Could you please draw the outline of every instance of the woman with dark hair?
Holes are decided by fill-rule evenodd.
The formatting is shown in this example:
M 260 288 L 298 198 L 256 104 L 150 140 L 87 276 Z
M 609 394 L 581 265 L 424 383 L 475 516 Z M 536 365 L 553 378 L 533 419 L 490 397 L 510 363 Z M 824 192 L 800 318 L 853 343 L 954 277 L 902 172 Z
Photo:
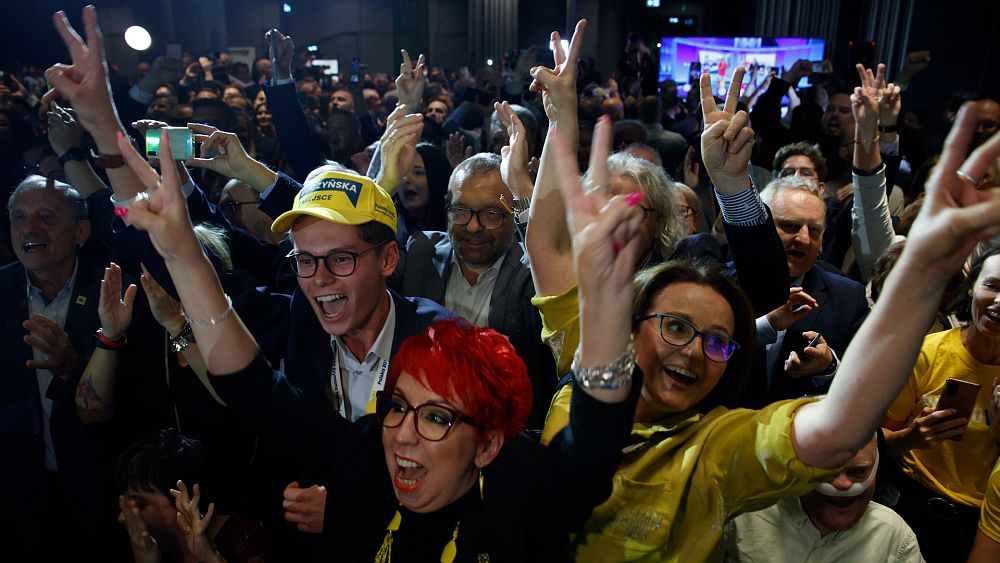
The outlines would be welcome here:
M 974 261 L 949 310 L 965 325 L 926 336 L 908 383 L 889 409 L 883 425 L 886 448 L 890 457 L 894 459 L 892 478 L 901 496 L 894 509 L 913 527 L 927 561 L 948 560 L 966 556 L 972 545 L 988 478 L 1000 454 L 1000 428 L 995 423 L 1000 417 L 992 398 L 1000 372 L 1000 250 L 992 246 Z M 948 391 L 952 377 L 980 385 L 971 417 L 958 417 L 954 409 L 937 409 L 937 400 Z
M 973 112 L 964 112 L 957 123 L 942 165 L 928 186 L 928 200 L 895 269 L 886 280 L 882 298 L 856 334 L 825 399 L 809 398 L 776 402 L 758 411 L 729 408 L 748 372 L 753 343 L 752 310 L 736 285 L 717 272 L 694 265 L 669 262 L 636 275 L 633 307 L 603 290 L 607 278 L 620 274 L 608 263 L 612 257 L 638 257 L 642 236 L 622 227 L 643 218 L 640 193 L 609 199 L 607 186 L 597 183 L 584 193 L 576 166 L 575 152 L 562 143 L 559 130 L 553 137 L 579 283 L 581 313 L 591 310 L 600 323 L 580 323 L 580 345 L 573 358 L 574 381 L 560 389 L 549 412 L 543 441 L 566 425 L 566 405 L 580 389 L 605 384 L 613 367 L 631 362 L 644 377 L 628 446 L 623 450 L 611 497 L 596 508 L 573 543 L 576 561 L 721 561 L 724 522 L 736 515 L 765 507 L 784 497 L 803 495 L 839 473 L 857 451 L 869 443 L 888 406 L 906 381 L 947 281 L 979 239 L 999 231 L 1000 202 L 995 193 L 982 194 L 955 173 L 961 163 L 964 173 L 975 176 L 1000 154 L 1000 136 L 962 164 L 975 119 Z M 744 176 L 753 136 L 743 112 L 733 113 L 734 104 L 707 114 L 702 144 L 713 183 Z M 995 329 L 1000 337 L 1000 306 L 996 291 L 972 310 L 986 323 L 997 308 Z M 607 151 L 610 135 L 599 135 L 595 152 Z M 987 279 L 1000 286 L 1000 260 L 996 258 L 998 271 Z M 623 201 L 631 206 L 631 216 L 617 212 Z
M 394 199 L 398 216 L 397 241 L 405 245 L 410 235 L 418 231 L 446 231 L 448 226 L 446 215 L 446 196 L 452 168 L 444 152 L 439 148 L 429 143 L 419 141 L 424 119 L 420 114 L 405 115 L 405 106 L 400 106 L 389 115 L 387 128 L 380 141 L 378 149 L 379 173 L 377 181 Z
M 391 363 L 373 414 L 352 423 L 337 414 L 323 397 L 305 395 L 278 372 L 272 371 L 222 289 L 192 230 L 176 170 L 168 166 L 162 180 L 126 140 L 120 138 L 119 147 L 132 168 L 151 189 L 133 203 L 128 212 L 130 223 L 147 231 L 167 266 L 217 391 L 243 423 L 257 432 L 262 450 L 280 456 L 300 474 L 327 476 L 322 554 L 324 560 L 388 562 L 392 560 L 491 561 L 565 561 L 569 536 L 607 494 L 639 393 L 630 368 L 611 373 L 616 386 L 587 389 L 575 394 L 567 431 L 556 435 L 548 449 L 522 434 L 531 406 L 531 385 L 525 365 L 507 338 L 494 331 L 470 326 L 463 320 L 439 321 L 403 343 Z M 611 261 L 630 270 L 615 283 L 598 283 L 613 295 L 627 294 L 634 255 Z M 581 317 L 590 327 L 601 323 L 588 310 Z M 626 236 L 639 228 L 635 221 L 621 227 Z M 165 131 L 160 143 L 170 143 Z

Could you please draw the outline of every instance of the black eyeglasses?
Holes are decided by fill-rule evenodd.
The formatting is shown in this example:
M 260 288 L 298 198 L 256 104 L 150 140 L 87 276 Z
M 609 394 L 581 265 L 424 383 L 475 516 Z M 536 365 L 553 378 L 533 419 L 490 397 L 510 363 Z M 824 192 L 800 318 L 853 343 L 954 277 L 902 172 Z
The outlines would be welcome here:
M 447 219 L 450 223 L 461 226 L 467 226 L 471 221 L 474 215 L 478 222 L 483 229 L 491 230 L 500 228 L 510 214 L 508 213 L 490 209 L 478 210 L 456 206 L 449 206 L 446 210 Z
M 234 214 L 238 211 L 241 206 L 246 205 L 257 205 L 259 202 L 259 200 L 251 201 L 238 201 L 232 200 L 219 204 L 225 214 L 230 215 Z
M 447 406 L 436 403 L 426 403 L 416 406 L 410 405 L 406 399 L 395 393 L 386 397 L 383 392 L 378 392 L 377 399 L 376 417 L 384 428 L 396 428 L 402 425 L 408 413 L 412 411 L 414 415 L 414 426 L 418 435 L 429 441 L 441 441 L 448 435 L 456 423 L 463 422 L 474 426 L 478 425 L 465 415 Z
M 722 334 L 710 332 L 700 332 L 689 320 L 669 314 L 657 313 L 639 317 L 637 321 L 643 321 L 654 318 L 658 318 L 660 323 L 659 330 L 661 338 L 668 344 L 681 347 L 688 345 L 696 337 L 701 336 L 701 342 L 703 353 L 709 360 L 719 363 L 727 362 L 739 348 L 739 344 L 731 338 Z
M 357 258 L 375 249 L 388 243 L 390 241 L 383 241 L 361 252 L 341 251 L 332 252 L 324 256 L 315 256 L 307 252 L 294 251 L 285 256 L 291 268 L 296 275 L 301 278 L 311 278 L 316 274 L 319 261 L 324 262 L 327 271 L 336 277 L 346 277 L 351 275 L 355 272 L 357 265 Z

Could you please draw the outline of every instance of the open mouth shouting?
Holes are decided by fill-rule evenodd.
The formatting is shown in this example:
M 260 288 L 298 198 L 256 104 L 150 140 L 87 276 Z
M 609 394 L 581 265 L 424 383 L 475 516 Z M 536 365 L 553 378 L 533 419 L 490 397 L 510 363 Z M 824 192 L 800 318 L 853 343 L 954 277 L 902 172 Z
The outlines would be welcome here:
M 420 485 L 427 471 L 422 465 L 411 459 L 403 457 L 397 454 L 395 458 L 397 469 L 393 477 L 394 486 L 399 490 L 405 492 L 411 492 L 417 489 Z
M 674 387 L 678 387 L 683 388 L 697 383 L 699 377 L 695 373 L 681 366 L 664 366 L 663 370 L 667 378 L 668 384 Z
M 323 313 L 323 321 L 332 322 L 340 319 L 343 315 L 347 305 L 347 296 L 339 293 L 321 296 L 315 298 L 319 306 Z

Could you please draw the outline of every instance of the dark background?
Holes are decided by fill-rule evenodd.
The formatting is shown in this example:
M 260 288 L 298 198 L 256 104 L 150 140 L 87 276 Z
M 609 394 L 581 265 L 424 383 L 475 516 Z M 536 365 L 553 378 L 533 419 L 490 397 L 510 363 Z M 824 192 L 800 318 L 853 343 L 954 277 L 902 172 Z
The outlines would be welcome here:
M 235 46 L 255 46 L 258 55 L 266 53 L 262 34 L 275 25 L 293 36 L 298 46 L 316 44 L 323 56 L 347 61 L 358 55 L 372 70 L 392 73 L 399 61 L 398 48 L 427 53 L 432 65 L 453 69 L 466 65 L 475 70 L 489 58 L 498 60 L 505 48 L 547 43 L 551 29 L 567 29 L 567 22 L 583 16 L 591 20 L 583 55 L 597 58 L 597 69 L 605 79 L 612 70 L 630 32 L 643 33 L 654 52 L 659 37 L 668 35 L 754 36 L 759 34 L 766 11 L 777 6 L 794 11 L 824 4 L 818 1 L 775 0 L 662 2 L 659 8 L 646 8 L 646 0 L 289 0 L 293 12 L 284 14 L 281 2 L 267 0 L 97 0 L 109 58 L 128 77 L 138 60 L 162 53 L 164 43 L 178 42 L 193 53 Z M 825 24 L 828 55 L 838 70 L 846 71 L 857 58 L 889 58 L 890 71 L 898 69 L 903 52 L 928 48 L 932 53 L 933 65 L 914 82 L 906 103 L 930 108 L 941 107 L 951 93 L 957 90 L 996 96 L 1000 91 L 1000 47 L 993 31 L 1000 28 L 1000 2 L 848 0 L 840 3 L 836 22 L 777 23 L 784 35 L 805 36 L 805 25 Z M 0 66 L 8 68 L 17 61 L 30 61 L 45 66 L 57 61 L 68 62 L 68 56 L 51 23 L 51 14 L 64 9 L 78 30 L 83 0 L 6 1 L 0 3 L 0 19 L 6 26 Z M 154 47 L 141 55 L 124 46 L 123 30 L 134 23 L 146 27 L 154 37 Z M 881 32 L 877 48 L 859 52 L 848 43 L 868 45 Z M 894 19 L 884 16 L 889 5 L 900 12 Z M 668 23 L 673 15 L 680 23 Z

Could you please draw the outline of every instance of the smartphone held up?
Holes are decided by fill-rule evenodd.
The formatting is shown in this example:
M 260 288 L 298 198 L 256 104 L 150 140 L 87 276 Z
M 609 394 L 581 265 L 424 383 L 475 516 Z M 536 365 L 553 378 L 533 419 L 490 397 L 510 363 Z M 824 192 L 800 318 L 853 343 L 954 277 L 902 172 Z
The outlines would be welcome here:
M 193 138 L 191 130 L 186 127 L 165 127 L 161 129 L 151 129 L 146 131 L 145 136 L 145 153 L 147 158 L 159 158 L 161 134 L 162 130 L 169 134 L 170 150 L 174 160 L 181 161 L 190 160 L 193 156 Z

